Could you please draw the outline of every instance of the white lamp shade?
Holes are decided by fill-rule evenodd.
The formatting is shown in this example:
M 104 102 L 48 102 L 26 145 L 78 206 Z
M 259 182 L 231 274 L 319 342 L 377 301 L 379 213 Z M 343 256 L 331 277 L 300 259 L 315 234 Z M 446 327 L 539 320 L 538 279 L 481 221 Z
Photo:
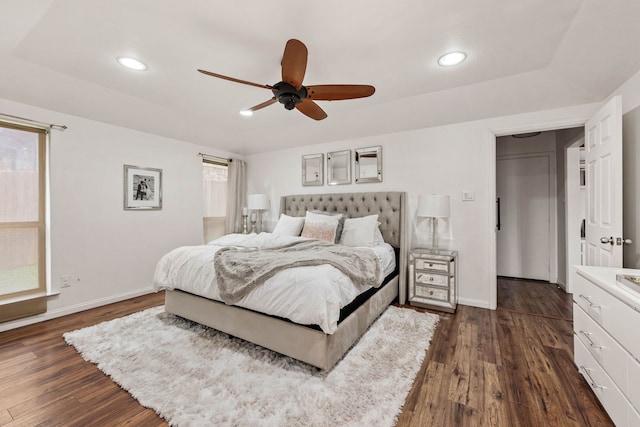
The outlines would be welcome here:
M 253 194 L 248 196 L 248 209 L 253 210 L 262 210 L 269 209 L 270 205 L 268 196 L 264 194 Z
M 449 217 L 450 213 L 450 195 L 421 195 L 419 198 L 417 213 L 417 217 Z

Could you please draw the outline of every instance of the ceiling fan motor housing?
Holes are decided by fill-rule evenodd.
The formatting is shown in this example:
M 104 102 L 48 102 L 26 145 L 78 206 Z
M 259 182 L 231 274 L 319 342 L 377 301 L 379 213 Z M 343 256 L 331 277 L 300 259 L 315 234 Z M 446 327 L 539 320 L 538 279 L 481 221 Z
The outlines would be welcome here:
M 298 91 L 293 86 L 288 83 L 284 82 L 279 82 L 273 86 L 272 92 L 276 98 L 280 103 L 284 105 L 285 109 L 290 110 L 294 109 L 297 104 L 307 97 L 307 89 L 302 85 Z

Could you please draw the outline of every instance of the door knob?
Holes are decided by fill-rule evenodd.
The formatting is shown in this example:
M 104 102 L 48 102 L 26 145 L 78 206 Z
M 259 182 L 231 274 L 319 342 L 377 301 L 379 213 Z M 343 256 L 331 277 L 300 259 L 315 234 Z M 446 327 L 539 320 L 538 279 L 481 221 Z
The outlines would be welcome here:
M 616 244 L 619 245 L 623 245 L 623 244 L 627 245 L 631 245 L 632 244 L 632 240 L 627 238 L 628 239 L 622 238 L 617 238 L 616 240 Z
M 610 243 L 608 244 L 614 245 L 614 238 L 612 237 L 606 238 L 608 237 L 601 237 L 600 242 L 604 244 Z

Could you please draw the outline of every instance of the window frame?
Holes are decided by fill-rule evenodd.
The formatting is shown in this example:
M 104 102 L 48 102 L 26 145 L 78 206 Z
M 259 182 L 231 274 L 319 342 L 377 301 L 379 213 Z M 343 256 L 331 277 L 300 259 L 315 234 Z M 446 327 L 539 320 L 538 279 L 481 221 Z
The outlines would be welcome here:
M 206 156 L 202 155 L 202 164 L 208 164 L 226 167 L 228 174 L 229 168 L 229 164 L 231 160 L 209 157 L 211 156 Z M 206 234 L 207 224 L 211 222 L 211 218 L 218 218 L 216 217 L 207 217 L 203 215 L 203 231 L 202 235 L 204 244 L 206 242 L 207 238 Z M 224 220 L 226 224 L 226 221 L 228 209 L 225 209 L 225 213 Z M 228 175 L 227 177 L 227 188 L 228 186 Z
M 38 134 L 38 221 L 0 222 L 0 230 L 5 229 L 37 228 L 38 243 L 38 285 L 37 289 L 31 289 L 4 294 L 0 294 L 0 301 L 6 314 L 0 317 L 0 322 L 28 316 L 46 311 L 47 277 L 47 218 L 46 211 L 47 189 L 47 141 L 48 129 L 23 125 L 0 120 L 0 127 Z M 34 299 L 32 303 L 27 302 Z

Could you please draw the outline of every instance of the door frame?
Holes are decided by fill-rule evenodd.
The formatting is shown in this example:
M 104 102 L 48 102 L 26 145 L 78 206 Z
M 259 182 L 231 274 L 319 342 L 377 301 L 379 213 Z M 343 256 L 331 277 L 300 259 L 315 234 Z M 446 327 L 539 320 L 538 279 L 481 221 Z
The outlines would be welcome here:
M 487 136 L 487 142 L 490 148 L 490 161 L 492 166 L 488 175 L 489 183 L 488 182 L 489 196 L 487 202 L 488 211 L 494 213 L 488 216 L 489 221 L 488 228 L 493 231 L 490 235 L 489 260 L 490 288 L 491 290 L 489 298 L 489 309 L 495 310 L 497 307 L 497 232 L 496 228 L 497 212 L 495 203 L 497 195 L 496 186 L 497 152 L 496 147 L 497 141 L 497 137 L 529 132 L 546 131 L 575 127 L 584 126 L 592 113 L 589 116 L 555 121 L 548 121 L 515 127 L 489 129 Z
M 504 160 L 530 158 L 544 158 L 548 161 L 549 172 L 548 179 L 549 209 L 548 213 L 549 217 L 548 256 L 548 263 L 549 269 L 548 273 L 549 281 L 553 283 L 557 283 L 558 277 L 558 241 L 557 237 L 558 233 L 557 202 L 557 175 L 556 152 L 546 151 L 544 152 L 538 152 L 504 155 L 496 156 L 496 169 L 498 160 Z M 498 261 L 497 256 L 497 234 L 496 237 L 496 266 Z M 496 187 L 497 185 L 497 175 L 496 177 Z
M 584 136 L 573 143 L 565 147 L 565 199 L 566 197 L 565 210 L 566 225 L 565 229 L 566 249 L 566 284 L 565 291 L 568 293 L 573 293 L 573 277 L 571 265 L 583 263 L 583 259 L 582 240 L 579 233 L 582 225 L 582 220 L 585 215 L 586 205 L 583 198 L 587 196 L 581 193 L 587 190 L 580 185 L 581 153 L 580 145 L 584 143 Z M 580 203 L 583 204 L 582 208 L 582 212 L 580 212 Z

